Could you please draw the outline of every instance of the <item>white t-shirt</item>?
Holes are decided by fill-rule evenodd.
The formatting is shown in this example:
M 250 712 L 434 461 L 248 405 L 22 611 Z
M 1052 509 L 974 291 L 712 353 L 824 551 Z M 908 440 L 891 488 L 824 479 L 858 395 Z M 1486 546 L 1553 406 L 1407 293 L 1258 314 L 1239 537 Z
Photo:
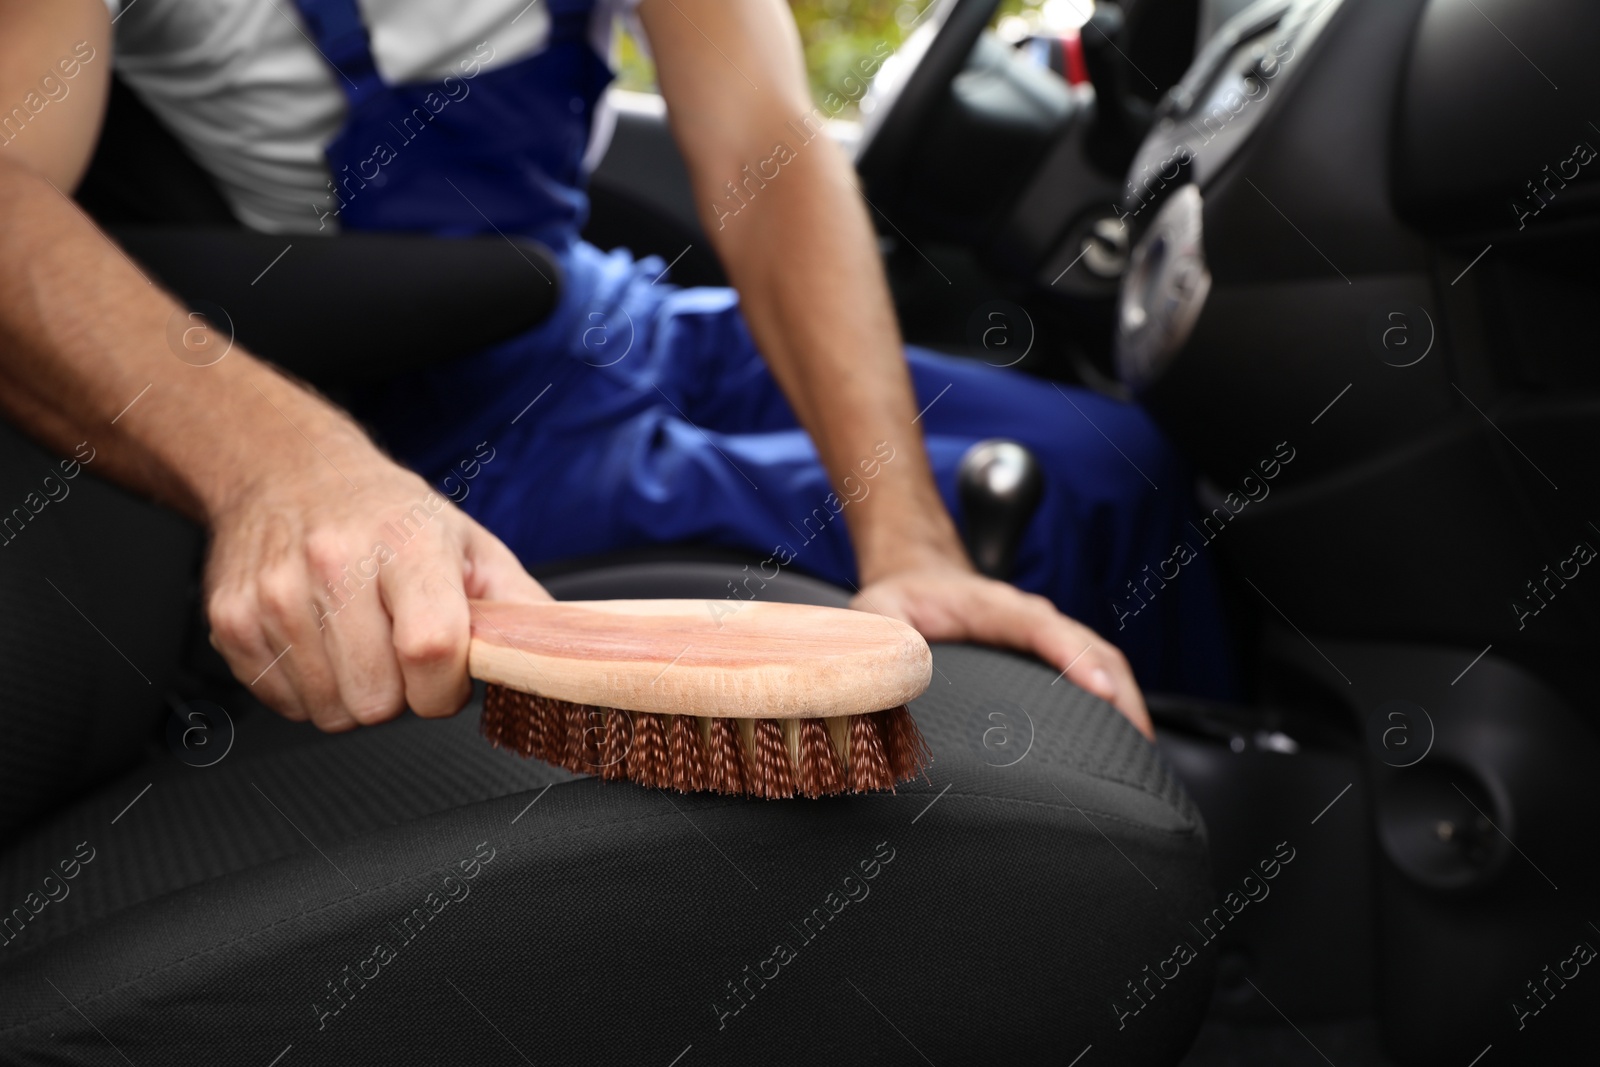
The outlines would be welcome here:
M 271 232 L 316 231 L 329 198 L 325 148 L 344 125 L 347 104 L 337 76 L 307 36 L 294 0 L 106 0 L 113 18 L 116 71 L 216 179 L 237 217 L 249 227 Z M 544 0 L 358 0 L 378 70 L 387 83 L 431 83 L 461 72 L 463 62 L 483 60 L 483 70 L 509 65 L 546 46 L 551 20 Z M 598 54 L 610 55 L 615 19 L 631 15 L 639 0 L 597 0 L 590 31 Z M 591 169 L 605 149 L 614 117 L 603 104 L 597 111 L 586 163 Z

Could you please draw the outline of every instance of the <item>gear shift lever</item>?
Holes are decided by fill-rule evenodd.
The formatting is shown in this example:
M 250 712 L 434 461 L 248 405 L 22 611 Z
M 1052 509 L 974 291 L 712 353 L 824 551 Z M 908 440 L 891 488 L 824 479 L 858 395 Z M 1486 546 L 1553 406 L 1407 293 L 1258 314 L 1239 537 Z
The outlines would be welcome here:
M 958 467 L 958 493 L 964 520 L 964 540 L 968 552 L 979 572 L 991 578 L 1004 579 L 1010 578 L 1021 537 L 1043 495 L 1043 475 L 1037 460 L 1024 446 L 1012 440 L 988 439 L 974 444 L 964 455 Z
M 1117 40 L 1122 36 L 1125 21 L 1123 12 L 1119 4 L 1102 2 L 1094 5 L 1093 13 L 1079 33 L 1085 66 L 1096 97 L 1096 122 L 1108 132 L 1121 133 L 1128 124 L 1127 103 L 1126 60 L 1118 50 Z
M 1098 166 L 1110 173 L 1121 176 L 1131 162 L 1151 123 L 1151 109 L 1133 93 L 1130 87 L 1130 62 L 1119 43 L 1125 36 L 1125 15 L 1117 3 L 1099 2 L 1094 5 L 1093 14 L 1079 32 L 1085 66 L 1095 93 L 1095 114 L 1091 137 L 1090 154 Z

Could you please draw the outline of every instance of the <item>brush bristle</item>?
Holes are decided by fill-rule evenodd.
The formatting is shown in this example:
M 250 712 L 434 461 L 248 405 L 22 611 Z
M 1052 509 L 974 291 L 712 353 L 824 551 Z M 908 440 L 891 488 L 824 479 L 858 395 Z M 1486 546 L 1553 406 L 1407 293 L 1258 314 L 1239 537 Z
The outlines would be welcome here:
M 598 742 L 599 760 L 600 764 L 597 772 L 601 778 L 609 780 L 626 778 L 626 759 L 632 742 L 633 728 L 631 716 L 627 711 L 616 709 L 606 709 L 603 737 Z
M 663 787 L 670 784 L 667 774 L 667 759 L 666 726 L 661 716 L 650 713 L 633 713 L 634 731 L 634 742 L 627 759 L 628 777 L 646 786 Z
M 480 722 L 480 734 L 496 748 L 507 748 L 521 753 L 520 747 L 514 743 L 513 734 L 516 724 L 507 707 L 521 695 L 499 686 L 489 686 L 486 690 Z
M 845 783 L 838 757 L 824 723 L 817 719 L 806 719 L 798 721 L 798 739 L 797 784 L 802 795 L 814 798 L 844 791 Z
M 533 696 L 525 709 L 538 720 L 525 726 L 525 743 L 536 757 L 547 762 L 558 764 L 563 753 L 566 733 L 566 718 L 558 704 L 543 697 Z
M 594 742 L 593 726 L 598 710 L 585 705 L 565 704 L 566 732 L 558 764 L 573 773 L 594 773 L 599 762 Z
M 931 752 L 905 706 L 841 719 L 751 720 L 659 714 L 588 706 L 488 685 L 479 730 L 491 744 L 580 773 L 612 780 L 626 778 L 650 787 L 671 788 L 682 792 L 707 791 L 772 798 L 889 790 L 919 774 L 931 761 Z
M 745 761 L 736 725 L 733 720 L 724 718 L 710 718 L 707 751 L 708 789 L 732 795 L 749 792 L 745 770 Z
M 873 714 L 878 720 L 891 776 L 894 781 L 901 782 L 913 779 L 932 763 L 932 755 L 926 741 L 907 708 L 903 705 Z
M 705 768 L 706 761 L 697 722 L 690 716 L 672 715 L 668 731 L 669 769 L 670 786 L 681 792 L 701 791 L 707 788 Z
M 848 786 L 853 791 L 860 792 L 892 789 L 895 781 L 890 770 L 879 723 L 875 715 L 854 716 L 849 725 L 849 747 Z
M 753 720 L 751 747 L 746 751 L 752 776 L 753 791 L 760 797 L 772 799 L 792 796 L 796 788 L 794 769 L 783 734 L 783 729 L 780 721 L 769 719 Z

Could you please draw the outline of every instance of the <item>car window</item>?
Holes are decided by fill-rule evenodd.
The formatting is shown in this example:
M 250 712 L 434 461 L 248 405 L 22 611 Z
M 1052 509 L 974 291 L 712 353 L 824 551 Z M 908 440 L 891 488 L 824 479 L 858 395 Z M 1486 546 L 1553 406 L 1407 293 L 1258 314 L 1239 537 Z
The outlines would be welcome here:
M 938 0 L 789 0 L 802 36 L 813 98 L 819 105 L 832 93 L 850 101 L 848 113 L 840 117 L 852 117 L 858 92 L 849 92 L 845 81 L 861 70 L 860 63 L 872 56 L 883 42 L 896 49 L 926 9 Z M 1020 36 L 1021 28 L 1062 20 L 1061 8 L 1090 10 L 1093 0 L 1002 0 L 995 21 Z M 618 88 L 656 93 L 655 67 L 633 33 L 625 29 L 619 40 L 617 58 Z

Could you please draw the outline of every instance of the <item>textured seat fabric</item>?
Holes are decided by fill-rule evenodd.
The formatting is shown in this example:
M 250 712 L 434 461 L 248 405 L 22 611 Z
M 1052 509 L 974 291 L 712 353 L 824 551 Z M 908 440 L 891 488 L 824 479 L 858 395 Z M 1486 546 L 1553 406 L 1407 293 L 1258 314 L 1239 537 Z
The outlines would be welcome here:
M 51 456 L 0 419 L 0 848 L 28 823 L 113 772 L 142 758 L 145 739 L 166 714 L 163 695 L 178 664 L 190 616 L 200 542 L 199 532 L 170 513 L 136 499 L 95 477 L 105 440 L 89 439 L 76 448 L 76 458 Z
M 1110 1001 L 1162 959 L 1209 904 L 1202 829 L 1192 807 L 1122 717 L 1041 667 L 998 652 L 939 646 L 933 688 L 913 707 L 936 754 L 930 778 L 892 795 L 768 802 L 679 795 L 571 776 L 492 750 L 475 736 L 474 711 L 444 723 L 409 720 L 333 739 L 245 718 L 230 756 L 208 769 L 158 761 L 107 785 L 17 841 L 0 858 L 0 899 L 8 907 L 55 895 L 0 953 L 0 1059 L 9 1064 L 198 1063 L 371 1063 L 668 1062 L 688 1048 L 682 1063 L 1066 1063 L 1091 1043 L 1121 1064 L 1174 1063 L 1197 1025 L 1210 985 L 1204 952 L 1120 1030 Z M 288 742 L 252 744 L 277 730 Z

